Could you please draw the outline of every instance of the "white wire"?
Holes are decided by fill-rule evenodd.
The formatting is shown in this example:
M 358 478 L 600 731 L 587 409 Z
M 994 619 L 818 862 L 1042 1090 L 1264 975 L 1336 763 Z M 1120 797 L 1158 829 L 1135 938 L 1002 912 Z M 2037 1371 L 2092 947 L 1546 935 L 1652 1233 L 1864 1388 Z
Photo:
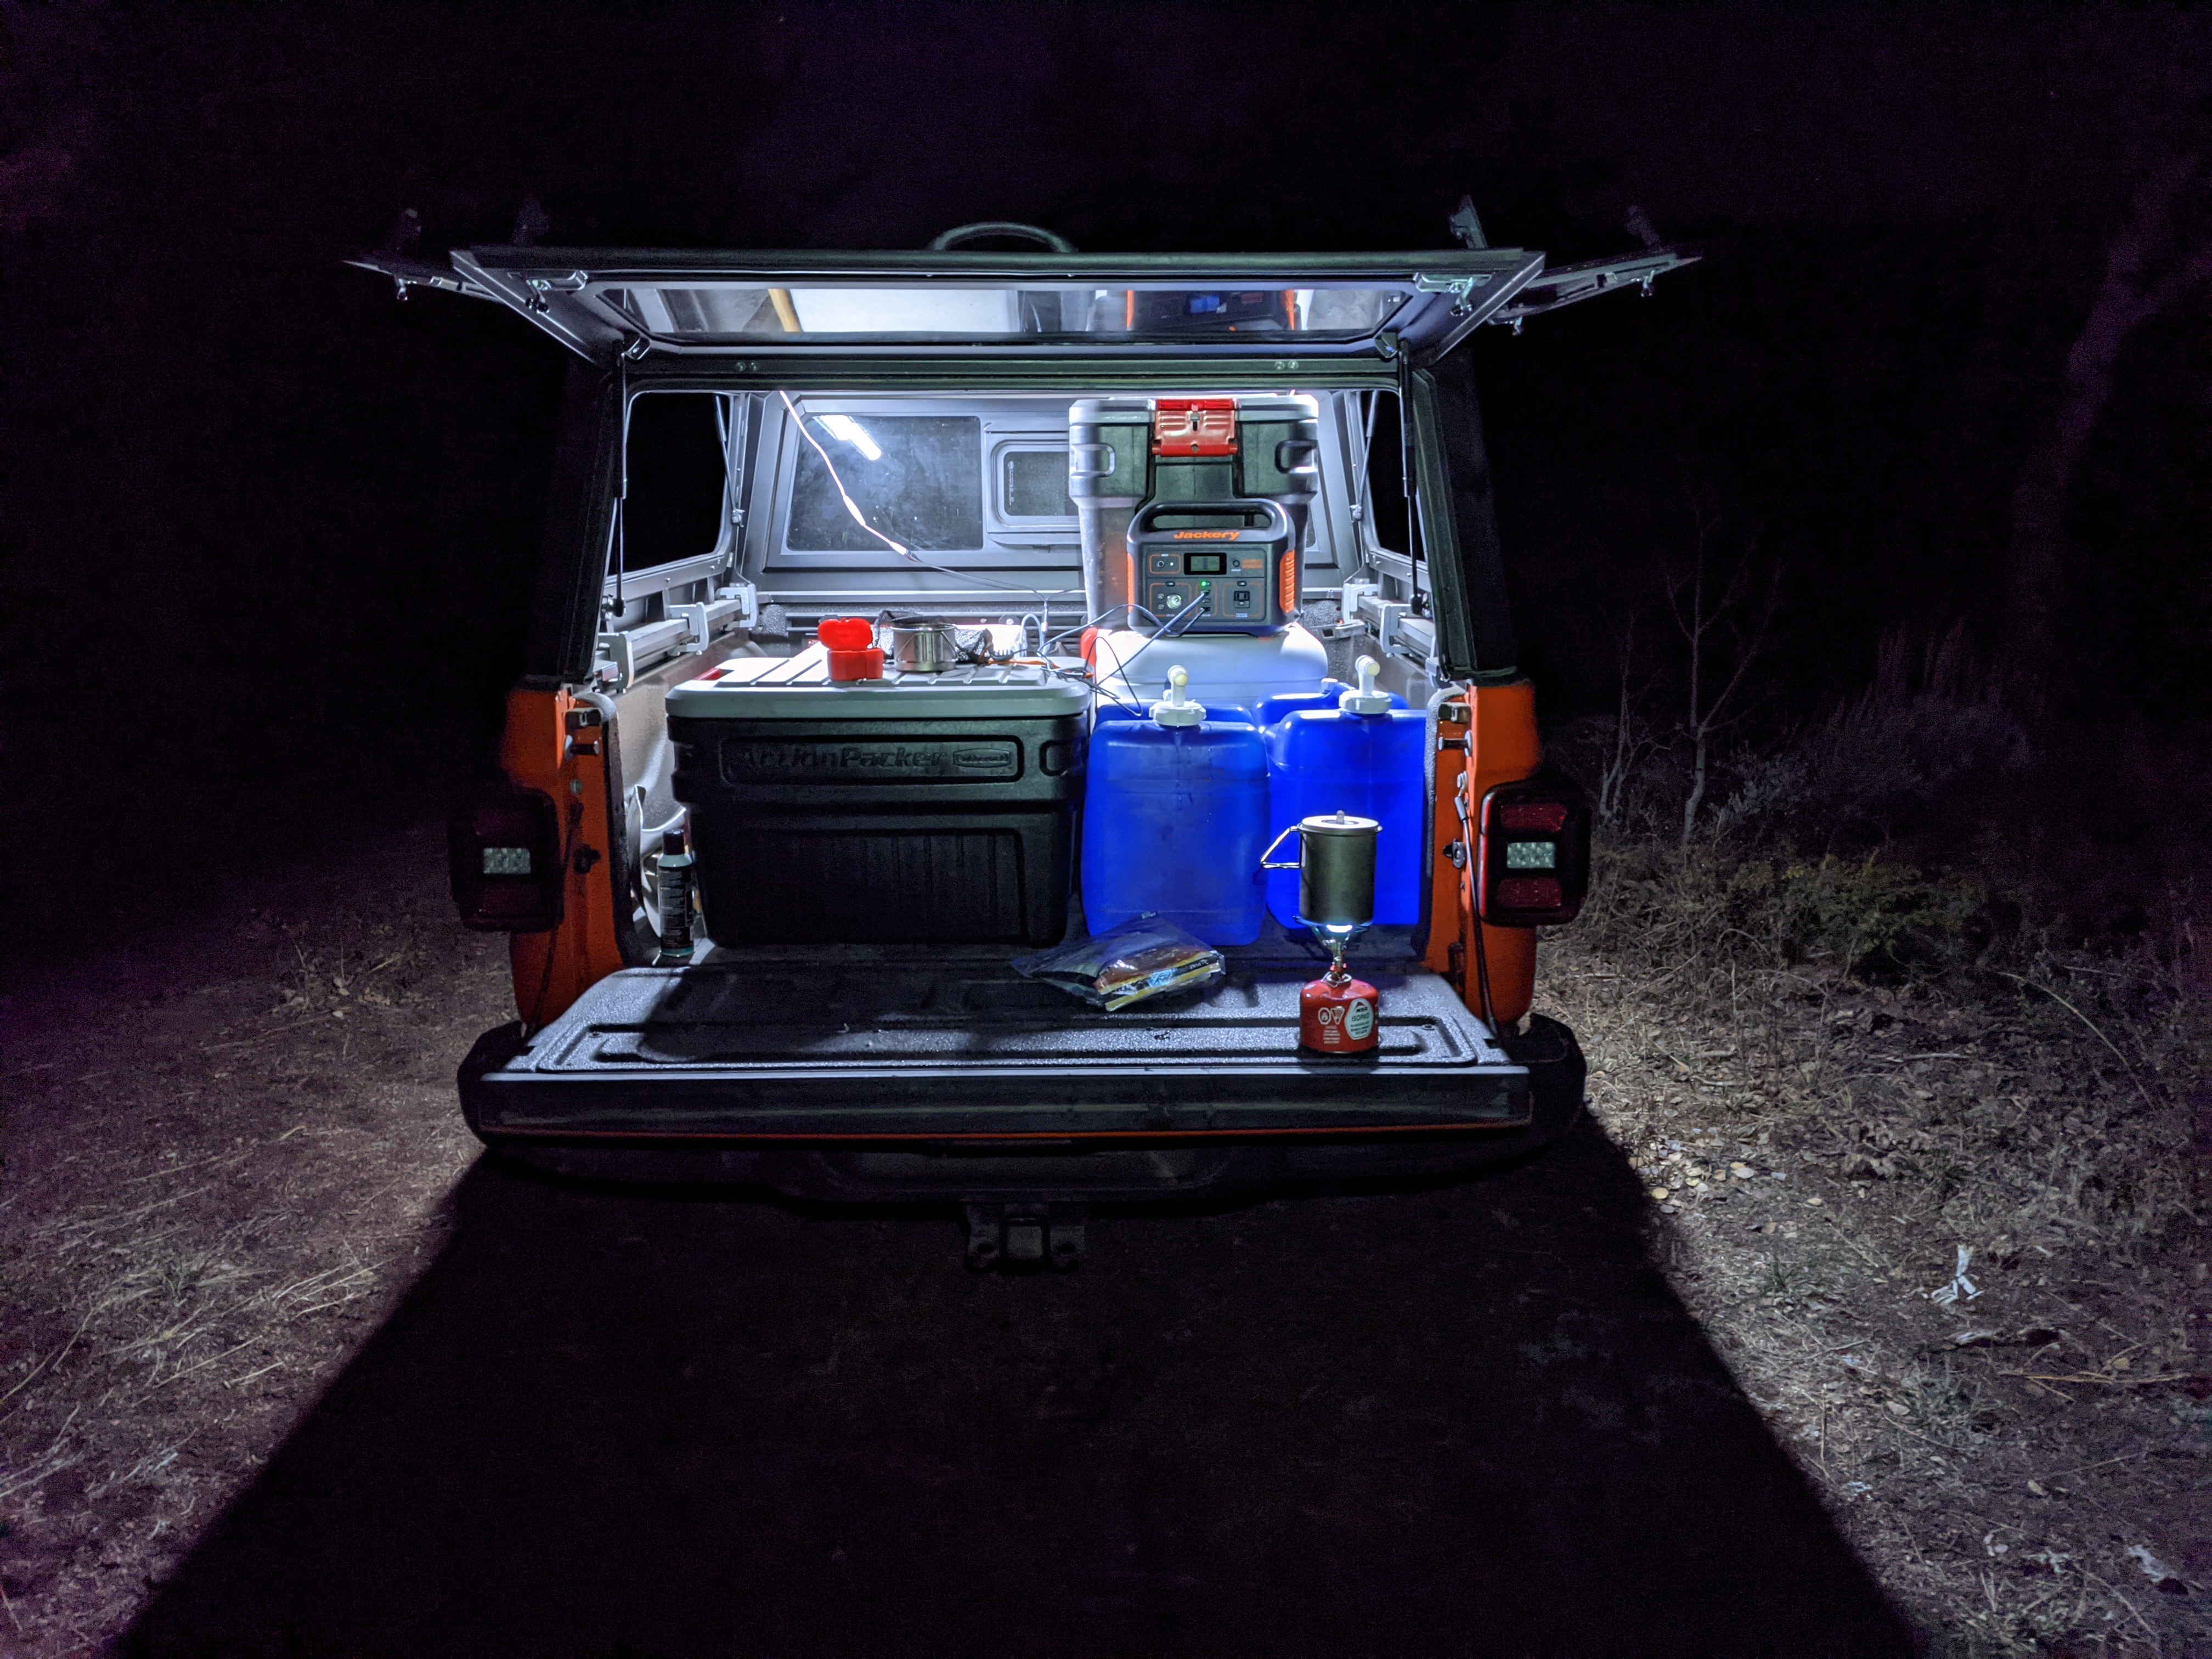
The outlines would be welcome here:
M 787 392 L 779 389 L 778 395 L 792 415 L 798 429 L 821 458 L 848 512 L 860 527 L 902 556 L 914 557 L 909 548 L 882 532 L 868 523 L 859 507 L 842 484 L 842 479 L 824 447 L 806 428 L 805 420 Z
M 845 487 L 826 449 L 806 428 L 807 416 L 785 390 L 778 389 L 779 395 L 801 434 L 820 457 L 848 514 L 859 526 L 903 557 L 921 567 L 959 579 L 1047 599 L 1047 591 L 993 581 L 975 573 L 955 570 L 920 559 L 911 550 L 870 525 Z M 1129 612 L 1131 621 L 1139 611 L 1153 622 L 1156 630 L 1136 652 L 1116 664 L 1116 672 L 1133 691 L 1127 670 L 1153 644 L 1164 638 L 1174 639 L 1188 632 L 1196 617 L 1210 611 L 1210 603 L 1203 601 L 1164 623 L 1140 606 L 1113 607 Z M 1087 682 L 1094 697 L 1103 695 L 1120 707 L 1142 712 L 1143 705 L 1133 706 L 1096 680 Z M 1052 665 L 1048 659 L 1043 666 L 1057 678 L 1074 679 L 1078 678 Z M 1087 623 L 1053 636 L 1056 641 L 1093 624 Z M 1043 644 L 1043 623 L 1040 623 L 1040 643 Z
M 910 562 L 921 568 L 994 589 L 1046 599 L 1054 592 L 1065 594 L 1075 589 L 1048 590 L 994 580 L 975 572 L 954 569 L 921 559 L 907 546 L 880 532 L 867 521 L 856 502 L 848 492 L 826 449 L 806 428 L 807 416 L 787 392 L 779 388 L 778 392 L 799 432 L 821 459 L 848 514 L 860 528 Z

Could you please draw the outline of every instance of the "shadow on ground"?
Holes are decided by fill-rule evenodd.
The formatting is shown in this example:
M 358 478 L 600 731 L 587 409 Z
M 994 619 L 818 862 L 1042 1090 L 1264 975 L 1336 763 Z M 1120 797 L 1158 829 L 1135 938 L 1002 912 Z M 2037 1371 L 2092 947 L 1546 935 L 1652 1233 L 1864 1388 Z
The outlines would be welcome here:
M 1637 1183 L 1587 1121 L 1543 1163 L 1447 1190 L 1299 1200 L 1218 1213 L 1094 1221 L 1090 1262 L 1071 1277 L 971 1277 L 949 1217 L 802 1217 L 764 1204 L 568 1188 L 482 1163 L 462 1182 L 451 1245 L 134 1627 L 127 1653 L 1322 1653 L 1519 1651 L 1850 1655 L 1905 1653 L 1906 1634 L 1645 1255 Z

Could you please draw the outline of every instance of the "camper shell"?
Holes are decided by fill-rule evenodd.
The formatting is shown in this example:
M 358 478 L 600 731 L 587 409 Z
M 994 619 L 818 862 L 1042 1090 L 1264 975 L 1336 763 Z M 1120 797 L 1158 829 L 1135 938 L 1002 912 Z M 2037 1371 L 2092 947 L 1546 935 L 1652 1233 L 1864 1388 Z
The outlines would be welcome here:
M 573 353 L 523 678 L 510 692 L 498 762 L 453 817 L 453 879 L 465 921 L 510 933 L 517 1019 L 483 1036 L 460 1067 L 468 1124 L 498 1151 L 575 1174 L 751 1183 L 810 1200 L 939 1198 L 996 1211 L 1467 1168 L 1540 1148 L 1580 1105 L 1583 1063 L 1569 1030 L 1535 1012 L 1535 927 L 1571 918 L 1586 868 L 1587 820 L 1570 786 L 1542 771 L 1532 690 L 1517 668 L 1466 337 L 1608 291 L 1637 289 L 1695 256 L 1669 246 L 1565 269 L 1516 248 L 1352 254 L 1079 255 L 1056 240 L 1043 252 L 698 252 L 477 246 L 435 263 L 391 249 L 356 262 L 410 289 L 438 288 L 501 302 Z M 1253 659 L 1317 707 L 1369 657 L 1381 690 L 1425 720 L 1419 920 L 1358 938 L 1350 964 L 1382 993 L 1379 1049 L 1355 1061 L 1297 1047 L 1298 988 L 1328 961 L 1313 934 L 1271 915 L 1210 986 L 1103 1012 L 1014 970 L 1016 957 L 1081 933 L 1085 739 L 1103 720 L 1139 718 L 1183 647 L 1195 661 Z M 1251 512 L 1190 536 L 1287 547 L 1255 598 L 1216 551 L 1149 588 L 1127 555 L 1133 489 L 1165 495 L 1168 420 Z M 942 627 L 964 659 L 866 684 L 836 678 L 817 629 L 838 617 Z M 1548 888 L 1503 879 L 1511 823 L 1546 826 Z M 681 854 L 702 897 L 686 941 L 662 937 Z M 1260 722 L 1264 697 L 1226 692 L 1210 718 Z M 1205 607 L 1181 623 L 1143 609 L 1138 596 Z M 1144 526 L 1216 521 L 1154 510 Z

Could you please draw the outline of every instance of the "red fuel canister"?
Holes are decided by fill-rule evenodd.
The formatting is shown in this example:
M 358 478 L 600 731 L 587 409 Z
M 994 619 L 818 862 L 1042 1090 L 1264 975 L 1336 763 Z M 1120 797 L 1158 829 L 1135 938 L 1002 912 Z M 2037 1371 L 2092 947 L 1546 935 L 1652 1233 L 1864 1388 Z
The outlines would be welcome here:
M 1379 995 L 1375 987 L 1350 975 L 1339 962 L 1323 977 L 1305 984 L 1300 994 L 1300 1046 L 1307 1050 L 1334 1055 L 1358 1055 L 1375 1052 L 1379 1042 Z

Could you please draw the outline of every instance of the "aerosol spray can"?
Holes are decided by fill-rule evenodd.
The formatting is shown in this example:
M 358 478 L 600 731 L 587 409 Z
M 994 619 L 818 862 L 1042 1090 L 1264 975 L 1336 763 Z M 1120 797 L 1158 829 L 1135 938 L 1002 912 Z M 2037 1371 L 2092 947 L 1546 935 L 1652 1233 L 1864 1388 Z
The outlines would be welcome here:
M 681 829 L 665 831 L 658 868 L 657 888 L 660 946 L 655 960 L 659 966 L 682 966 L 693 960 L 692 912 L 696 862 Z

